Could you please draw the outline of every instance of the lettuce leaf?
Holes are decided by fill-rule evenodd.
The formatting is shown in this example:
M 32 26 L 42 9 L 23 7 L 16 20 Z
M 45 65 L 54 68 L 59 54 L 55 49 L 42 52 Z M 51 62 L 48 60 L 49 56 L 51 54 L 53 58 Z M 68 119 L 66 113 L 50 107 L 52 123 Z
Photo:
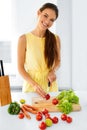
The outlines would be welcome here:
M 57 106 L 61 111 L 62 112 L 66 114 L 69 114 L 72 110 L 72 103 L 71 103 L 67 100 L 63 100 L 61 104 L 60 102 Z
M 59 95 L 58 94 L 56 98 L 59 100 L 59 104 L 57 104 L 57 106 L 61 111 L 62 112 L 67 114 L 71 112 L 72 110 L 72 105 L 73 103 L 78 104 L 79 102 L 79 97 L 75 94 L 73 90 L 65 90 L 61 91 Z

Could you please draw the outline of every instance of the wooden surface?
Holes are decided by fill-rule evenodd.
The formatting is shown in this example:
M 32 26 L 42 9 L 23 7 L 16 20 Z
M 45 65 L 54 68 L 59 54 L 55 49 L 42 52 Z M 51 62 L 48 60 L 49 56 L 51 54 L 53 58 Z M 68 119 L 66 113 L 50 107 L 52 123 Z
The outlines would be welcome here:
M 48 100 L 44 99 L 40 97 L 33 97 L 32 100 L 32 105 L 38 108 L 38 111 L 40 111 L 44 109 L 45 108 L 49 110 L 49 112 L 59 112 L 60 110 L 56 107 L 57 106 L 52 104 L 52 99 L 55 97 L 52 97 Z M 73 104 L 72 108 L 73 106 L 73 111 L 80 111 L 81 109 L 81 108 L 80 104 Z
M 1 76 L 0 79 L 0 106 L 3 106 L 9 104 L 11 101 L 11 95 L 10 88 L 9 77 L 7 76 Z

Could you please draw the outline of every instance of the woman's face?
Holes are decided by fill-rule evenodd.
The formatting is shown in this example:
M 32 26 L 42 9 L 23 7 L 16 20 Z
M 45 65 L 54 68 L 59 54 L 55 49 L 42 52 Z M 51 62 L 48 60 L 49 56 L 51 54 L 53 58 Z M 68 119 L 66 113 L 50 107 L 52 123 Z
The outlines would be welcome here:
M 56 19 L 56 15 L 55 11 L 49 8 L 46 9 L 41 12 L 39 9 L 38 14 L 38 25 L 41 30 L 45 30 L 51 27 Z

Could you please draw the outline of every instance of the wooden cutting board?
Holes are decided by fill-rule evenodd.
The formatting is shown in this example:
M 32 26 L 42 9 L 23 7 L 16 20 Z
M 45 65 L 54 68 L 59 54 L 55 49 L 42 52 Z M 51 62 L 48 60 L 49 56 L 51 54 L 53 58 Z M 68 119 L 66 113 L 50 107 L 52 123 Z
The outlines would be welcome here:
M 33 97 L 32 100 L 32 106 L 36 107 L 38 110 L 38 111 L 42 111 L 44 108 L 48 109 L 49 112 L 60 112 L 60 110 L 56 107 L 57 106 L 52 104 L 52 99 L 56 97 L 52 97 L 48 100 L 44 99 L 40 97 Z M 81 108 L 80 104 L 73 104 L 73 111 L 80 111 L 81 109 Z

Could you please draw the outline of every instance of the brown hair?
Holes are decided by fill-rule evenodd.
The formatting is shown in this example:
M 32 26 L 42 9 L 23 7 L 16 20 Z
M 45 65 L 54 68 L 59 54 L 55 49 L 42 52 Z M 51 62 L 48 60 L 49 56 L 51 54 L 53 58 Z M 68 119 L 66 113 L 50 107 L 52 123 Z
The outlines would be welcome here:
M 46 36 L 45 41 L 45 47 L 44 54 L 47 65 L 48 68 L 52 67 L 54 63 L 58 58 L 58 54 L 57 47 L 56 38 L 54 34 L 50 31 L 47 29 L 46 32 L 45 38 Z M 55 11 L 56 15 L 56 20 L 58 16 L 58 9 L 56 5 L 51 3 L 47 3 L 43 5 L 40 9 L 41 13 L 44 9 L 49 8 Z

